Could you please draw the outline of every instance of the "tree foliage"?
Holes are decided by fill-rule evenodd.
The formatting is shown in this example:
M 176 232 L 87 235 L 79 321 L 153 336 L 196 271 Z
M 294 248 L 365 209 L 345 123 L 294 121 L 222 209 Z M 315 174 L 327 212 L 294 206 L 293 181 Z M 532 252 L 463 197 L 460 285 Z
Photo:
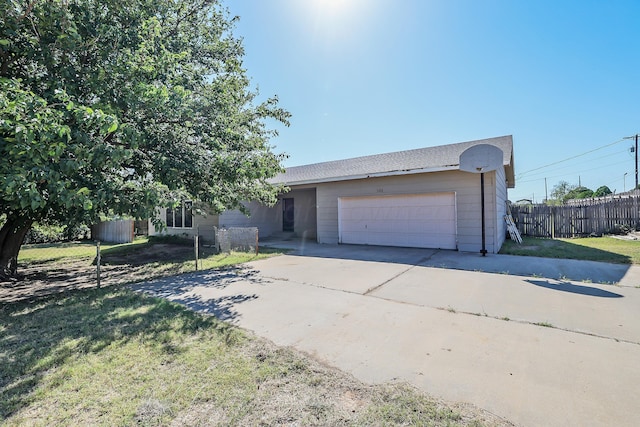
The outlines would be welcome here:
M 560 205 L 572 199 L 582 199 L 594 197 L 600 197 L 613 193 L 607 186 L 600 186 L 595 192 L 583 186 L 573 185 L 565 181 L 561 181 L 554 186 L 550 195 L 551 196 L 549 200 L 547 200 L 547 204 L 552 205 Z
M 0 218 L 0 275 L 15 275 L 16 243 L 34 221 L 94 222 L 103 214 L 129 215 L 139 218 L 153 217 L 156 207 L 174 205 L 186 196 L 218 211 L 239 207 L 242 200 L 257 200 L 267 204 L 274 202 L 279 189 L 269 185 L 267 180 L 281 170 L 282 155 L 274 154 L 268 140 L 277 134 L 264 123 L 269 118 L 288 125 L 289 113 L 279 107 L 276 97 L 259 102 L 242 65 L 243 50 L 240 40 L 232 36 L 233 21 L 215 0 L 68 0 L 28 1 L 6 0 L 0 7 Z
M 577 186 L 570 191 L 566 194 L 563 200 L 565 201 L 573 199 L 582 199 L 589 198 L 593 197 L 594 192 L 591 190 L 583 186 Z
M 609 188 L 608 186 L 601 186 L 595 190 L 593 194 L 593 197 L 602 197 L 607 195 L 612 194 L 612 192 Z
M 570 184 L 566 181 L 561 181 L 553 187 L 550 195 L 550 199 L 546 201 L 548 205 L 558 205 L 562 204 L 565 200 L 565 198 L 571 191 L 575 189 L 575 186 Z

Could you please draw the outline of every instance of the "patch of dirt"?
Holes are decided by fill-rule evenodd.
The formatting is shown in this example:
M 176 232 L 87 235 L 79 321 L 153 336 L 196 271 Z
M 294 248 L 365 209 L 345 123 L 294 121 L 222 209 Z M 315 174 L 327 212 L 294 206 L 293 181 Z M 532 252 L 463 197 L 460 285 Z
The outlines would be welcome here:
M 25 265 L 19 265 L 20 280 L 9 282 L 0 282 L 0 304 L 14 302 L 27 299 L 34 299 L 71 290 L 90 288 L 97 286 L 97 270 L 94 258 L 75 258 L 52 262 L 42 262 Z M 100 282 L 102 287 L 147 280 L 153 277 L 181 274 L 180 263 L 194 258 L 193 248 L 183 245 L 161 244 L 154 244 L 123 254 L 118 253 L 110 255 L 106 249 L 101 257 Z
M 193 259 L 194 255 L 194 248 L 184 245 L 160 244 L 155 244 L 147 246 L 142 250 L 123 254 L 118 254 L 110 255 L 108 252 L 102 255 L 102 265 L 116 265 L 120 264 L 137 265 L 143 265 L 152 262 L 173 262 Z

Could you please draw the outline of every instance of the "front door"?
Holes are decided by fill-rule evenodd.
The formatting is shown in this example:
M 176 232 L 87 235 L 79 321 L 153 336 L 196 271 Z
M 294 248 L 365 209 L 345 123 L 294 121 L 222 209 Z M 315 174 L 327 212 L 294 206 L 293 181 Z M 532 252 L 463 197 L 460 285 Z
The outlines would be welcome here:
M 294 198 L 283 198 L 283 231 L 288 232 L 294 232 Z

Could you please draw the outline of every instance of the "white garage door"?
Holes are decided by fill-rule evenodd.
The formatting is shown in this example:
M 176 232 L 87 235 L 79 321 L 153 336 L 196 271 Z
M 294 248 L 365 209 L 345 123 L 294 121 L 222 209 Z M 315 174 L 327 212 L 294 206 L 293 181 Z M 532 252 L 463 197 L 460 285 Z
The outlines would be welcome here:
M 455 193 L 436 193 L 432 194 L 402 195 L 366 197 L 347 197 L 339 198 L 339 239 L 341 243 L 426 248 L 456 249 L 456 214 Z

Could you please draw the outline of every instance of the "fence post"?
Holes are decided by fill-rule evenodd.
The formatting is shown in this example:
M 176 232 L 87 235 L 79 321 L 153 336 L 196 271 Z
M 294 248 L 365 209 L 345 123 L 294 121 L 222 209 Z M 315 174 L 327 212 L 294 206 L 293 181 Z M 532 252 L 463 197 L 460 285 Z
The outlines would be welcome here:
M 101 268 L 101 255 L 100 242 L 98 239 L 96 242 L 96 263 L 97 283 L 97 288 L 101 288 L 100 266 Z
M 199 240 L 199 236 L 197 234 L 195 235 L 194 236 L 194 243 L 195 263 L 195 270 L 198 271 L 198 264 L 199 256 L 198 249 L 199 245 L 198 240 Z
M 638 197 L 634 197 L 633 199 L 635 222 L 635 229 L 638 230 L 640 223 L 640 212 L 638 208 Z
M 258 255 L 259 251 L 259 229 L 257 229 L 256 232 L 255 244 L 256 250 L 256 256 Z

